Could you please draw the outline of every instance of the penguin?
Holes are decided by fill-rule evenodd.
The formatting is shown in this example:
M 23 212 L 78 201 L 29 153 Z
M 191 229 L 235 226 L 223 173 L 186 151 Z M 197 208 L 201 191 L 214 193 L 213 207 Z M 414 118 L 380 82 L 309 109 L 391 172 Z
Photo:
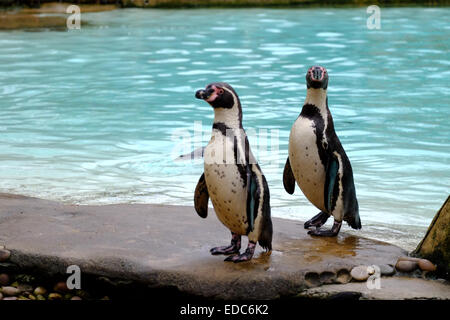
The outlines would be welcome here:
M 314 228 L 307 233 L 314 236 L 334 237 L 338 235 L 343 221 L 346 221 L 353 229 L 361 229 L 361 224 L 351 164 L 334 129 L 333 119 L 328 106 L 327 90 L 328 84 L 328 74 L 326 68 L 319 66 L 313 66 L 308 70 L 306 75 L 307 93 L 304 105 L 290 132 L 288 157 L 283 172 L 283 184 L 286 192 L 293 195 L 296 182 L 309 201 L 321 211 L 315 216 L 304 224 L 305 229 Z M 332 215 L 335 220 L 331 230 L 325 230 L 319 229 Z
M 210 141 L 204 150 L 204 171 L 197 183 L 194 198 L 195 209 L 200 217 L 206 218 L 208 211 L 208 202 L 210 198 L 218 218 L 231 232 L 231 245 L 215 247 L 210 250 L 212 255 L 230 255 L 224 260 L 237 263 L 252 260 L 257 242 L 268 252 L 272 250 L 272 237 L 273 231 L 271 218 L 270 195 L 266 178 L 251 151 L 245 131 L 242 126 L 242 110 L 239 98 L 235 91 L 229 84 L 222 82 L 208 84 L 205 89 L 196 91 L 195 97 L 204 100 L 211 105 L 214 111 L 214 119 Z M 240 255 L 241 239 L 243 235 L 248 236 L 248 248 Z

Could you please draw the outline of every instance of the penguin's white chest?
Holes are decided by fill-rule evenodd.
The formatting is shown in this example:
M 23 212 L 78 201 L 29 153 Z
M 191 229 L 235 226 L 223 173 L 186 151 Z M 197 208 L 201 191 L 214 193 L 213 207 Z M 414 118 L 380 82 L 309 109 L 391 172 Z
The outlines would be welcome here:
M 320 159 L 317 144 L 316 129 L 312 120 L 300 116 L 294 124 L 291 130 L 289 140 L 289 155 L 290 163 L 293 173 L 298 185 L 309 201 L 322 211 L 326 211 L 324 205 L 324 187 L 326 175 L 325 169 Z
M 205 179 L 209 195 L 218 218 L 225 226 L 233 232 L 238 234 L 245 235 L 248 227 L 246 210 L 247 194 L 247 190 L 242 179 L 237 166 L 233 161 L 234 157 L 233 143 L 229 140 L 226 144 L 227 138 L 218 133 L 213 136 L 204 153 L 204 169 Z

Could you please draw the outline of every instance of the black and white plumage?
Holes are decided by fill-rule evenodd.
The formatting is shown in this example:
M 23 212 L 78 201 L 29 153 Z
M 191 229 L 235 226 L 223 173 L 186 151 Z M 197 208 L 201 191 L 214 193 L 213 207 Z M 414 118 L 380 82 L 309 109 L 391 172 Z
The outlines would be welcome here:
M 328 75 L 326 69 L 322 67 L 316 66 L 309 69 L 306 76 L 307 88 L 307 95 L 301 112 L 291 129 L 289 141 L 289 155 L 285 165 L 283 176 L 283 182 L 285 189 L 288 193 L 293 194 L 296 182 L 310 202 L 322 211 L 304 224 L 305 228 L 316 227 L 308 234 L 320 236 L 336 236 L 340 230 L 342 221 L 346 221 L 353 229 L 360 229 L 361 225 L 351 164 L 335 132 L 332 116 L 328 107 L 327 91 L 328 81 Z M 334 224 L 331 230 L 321 230 L 320 228 L 330 216 L 334 216 Z
M 218 218 L 232 232 L 232 240 L 230 245 L 211 249 L 211 254 L 234 254 L 224 260 L 236 262 L 248 261 L 252 258 L 257 241 L 265 250 L 272 250 L 272 225 L 270 207 L 270 195 L 267 182 L 251 151 L 246 134 L 242 126 L 242 111 L 239 97 L 231 86 L 226 83 L 212 83 L 203 90 L 196 91 L 196 97 L 209 103 L 214 108 L 214 120 L 211 139 L 204 150 L 204 171 L 199 180 L 195 192 L 194 200 L 196 212 L 202 217 L 206 219 L 208 208 L 208 202 L 210 198 Z M 249 240 L 248 249 L 240 255 L 241 235 L 247 235 Z

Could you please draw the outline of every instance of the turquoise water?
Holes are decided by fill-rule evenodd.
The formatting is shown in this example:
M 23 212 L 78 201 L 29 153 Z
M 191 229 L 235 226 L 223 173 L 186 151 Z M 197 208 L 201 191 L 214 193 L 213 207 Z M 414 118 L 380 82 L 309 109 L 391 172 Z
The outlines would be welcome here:
M 250 141 L 269 182 L 273 216 L 305 220 L 318 213 L 297 188 L 295 196 L 287 195 L 282 186 L 282 170 L 286 159 L 289 130 L 300 111 L 305 95 L 305 72 L 312 64 L 321 64 L 329 70 L 329 106 L 334 117 L 336 130 L 353 165 L 363 229 L 355 234 L 393 242 L 411 250 L 420 240 L 434 215 L 450 192 L 450 112 L 449 9 L 400 8 L 381 9 L 381 30 L 367 30 L 365 8 L 349 9 L 320 9 L 179 10 L 122 10 L 81 15 L 92 24 L 78 31 L 62 32 L 45 30 L 37 32 L 15 31 L 0 33 L 0 192 L 10 192 L 80 204 L 131 203 L 193 204 L 193 192 L 202 168 L 202 161 L 174 161 L 176 155 L 207 143 L 213 116 L 212 109 L 204 102 L 194 99 L 194 91 L 213 81 L 228 81 L 240 95 L 244 111 L 243 123 L 250 135 Z M 268 130 L 268 152 L 256 152 L 265 145 L 260 129 Z M 202 137 L 193 136 L 195 125 L 205 129 Z M 177 140 L 182 131 L 184 145 Z

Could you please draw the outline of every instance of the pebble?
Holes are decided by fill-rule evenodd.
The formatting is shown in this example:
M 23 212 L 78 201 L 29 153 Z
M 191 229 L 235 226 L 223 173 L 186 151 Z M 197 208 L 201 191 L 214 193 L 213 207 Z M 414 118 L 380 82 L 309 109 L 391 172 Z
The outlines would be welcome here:
M 61 300 L 62 298 L 62 296 L 58 293 L 50 293 L 48 297 L 48 300 Z
M 35 287 L 34 294 L 34 295 L 38 296 L 40 295 L 44 295 L 48 292 L 47 291 L 44 287 L 37 287 L 36 289 Z
M 33 287 L 31 285 L 27 284 L 19 284 L 17 288 L 22 292 L 31 292 L 29 293 L 33 292 Z
M 395 274 L 395 270 L 393 266 L 391 265 L 387 265 L 387 264 L 385 265 L 381 265 L 379 266 L 381 275 L 384 276 L 391 276 Z
M 20 290 L 14 287 L 8 286 L 4 286 L 6 287 L 2 287 L 2 293 L 6 296 L 15 296 L 19 294 L 20 294 Z
M 436 269 L 436 265 L 433 264 L 433 263 L 426 259 L 420 259 L 418 263 L 419 268 L 424 271 L 435 271 Z
M 358 266 L 353 268 L 350 273 L 353 279 L 357 280 L 358 281 L 364 281 L 368 279 L 370 275 L 368 266 L 365 266 L 361 265 L 363 266 Z
M 67 286 L 66 282 L 60 281 L 62 282 L 58 282 L 54 287 L 54 291 L 61 293 L 65 293 L 69 291 L 68 287 Z
M 82 300 L 82 298 L 78 296 L 74 296 L 69 300 Z
M 4 300 L 3 301 L 15 300 L 19 300 L 18 299 L 17 297 L 6 297 L 2 299 Z
M 46 300 L 44 296 L 42 295 L 37 295 L 36 298 L 38 300 Z
M 2 300 L 3 299 L 3 295 L 0 291 L 0 300 Z
M 31 300 L 36 300 L 37 299 L 34 295 L 30 294 L 29 293 L 28 298 Z
M 7 261 L 10 257 L 10 251 L 5 249 L 0 249 L 0 262 L 2 262 Z
M 395 268 L 400 271 L 405 272 L 410 272 L 414 271 L 417 267 L 417 262 L 408 260 L 399 260 L 396 265 Z
M 10 280 L 8 274 L 2 273 L 4 274 L 0 274 L 0 286 L 6 286 L 8 285 Z
M 422 259 L 418 258 L 406 256 L 404 256 L 399 258 L 398 257 L 398 261 L 407 261 L 418 262 Z
M 344 269 L 342 269 L 337 272 L 336 282 L 341 284 L 345 284 L 349 282 L 350 282 L 351 278 L 352 278 L 348 270 Z

